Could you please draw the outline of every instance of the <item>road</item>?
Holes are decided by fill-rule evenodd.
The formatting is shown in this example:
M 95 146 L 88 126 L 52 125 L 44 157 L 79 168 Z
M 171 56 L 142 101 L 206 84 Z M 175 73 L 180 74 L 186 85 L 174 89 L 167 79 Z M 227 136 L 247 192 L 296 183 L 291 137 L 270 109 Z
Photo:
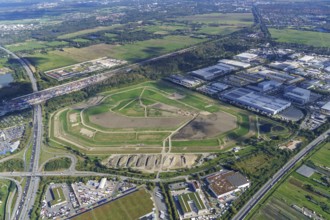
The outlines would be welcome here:
M 289 170 L 293 167 L 305 156 L 315 147 L 324 141 L 329 137 L 330 129 L 315 139 L 297 154 L 284 165 L 270 180 L 265 183 L 262 187 L 239 211 L 234 217 L 233 220 L 240 220 L 244 219 L 247 215 L 256 205 L 275 185 L 284 175 L 288 173 Z
M 0 49 L 4 50 L 6 53 L 10 54 L 13 58 L 17 59 L 22 66 L 25 70 L 31 82 L 33 91 L 36 92 L 38 91 L 36 79 L 35 78 L 32 71 L 31 70 L 29 66 L 24 60 L 20 58 L 15 54 L 12 52 L 1 46 L 0 45 Z
M 34 175 L 27 178 L 26 184 L 22 195 L 22 199 L 18 199 L 14 207 L 18 206 L 17 210 L 11 219 L 29 219 L 28 214 L 34 203 L 36 193 L 38 189 L 39 183 L 39 177 Z M 33 127 L 32 148 L 32 152 L 29 171 L 32 172 L 36 172 L 38 168 L 42 138 L 42 110 L 40 105 L 35 105 L 34 108 Z M 0 48 L 9 54 L 14 58 L 18 60 L 26 72 L 31 82 L 32 88 L 34 92 L 38 92 L 37 82 L 28 64 L 24 60 L 20 58 L 15 54 L 8 50 L 0 46 Z
M 0 179 L 6 179 L 11 181 L 15 183 L 18 195 L 17 197 L 17 201 L 19 201 L 21 200 L 22 196 L 22 188 L 20 184 L 16 179 L 7 177 L 0 177 Z M 8 200 L 6 207 L 6 216 L 9 216 L 5 218 L 7 219 L 11 219 L 11 210 L 10 210 L 13 198 L 15 193 L 12 193 L 10 198 Z M 16 203 L 13 209 L 13 213 L 16 213 L 18 209 L 18 204 L 16 201 Z

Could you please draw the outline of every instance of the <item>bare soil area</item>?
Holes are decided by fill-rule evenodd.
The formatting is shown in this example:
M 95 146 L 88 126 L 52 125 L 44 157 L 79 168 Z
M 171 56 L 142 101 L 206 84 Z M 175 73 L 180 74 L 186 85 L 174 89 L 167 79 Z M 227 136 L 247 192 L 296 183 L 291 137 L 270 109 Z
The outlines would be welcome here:
M 237 125 L 237 121 L 236 117 L 226 113 L 222 112 L 216 112 L 218 113 L 206 114 L 201 114 L 197 116 L 194 120 L 189 123 L 175 134 L 172 139 L 180 140 L 191 139 L 202 139 L 207 138 L 214 137 L 225 132 L 235 129 Z
M 137 169 L 148 172 L 156 170 L 160 168 L 161 164 L 161 154 L 150 154 L 148 155 L 113 155 L 108 158 L 104 163 L 107 167 L 124 168 L 130 168 Z M 198 155 L 192 154 L 170 154 L 165 156 L 162 166 L 163 170 L 174 169 L 187 168 L 191 168 L 196 162 Z
M 139 129 L 163 128 L 161 129 L 169 128 L 167 129 L 178 127 L 183 123 L 192 118 L 188 117 L 182 117 L 184 116 L 179 117 L 153 118 L 133 117 L 129 117 L 120 115 L 113 112 L 103 113 L 98 115 L 94 115 L 89 117 L 90 121 L 95 124 L 106 128 L 119 129 L 135 129 L 135 128 Z

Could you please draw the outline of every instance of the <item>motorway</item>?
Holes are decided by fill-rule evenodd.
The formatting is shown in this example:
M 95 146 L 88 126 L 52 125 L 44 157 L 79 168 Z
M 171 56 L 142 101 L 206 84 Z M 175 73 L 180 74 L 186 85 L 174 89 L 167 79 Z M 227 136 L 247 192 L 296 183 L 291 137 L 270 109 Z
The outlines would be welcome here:
M 256 205 L 276 184 L 276 183 L 280 181 L 283 176 L 288 173 L 290 169 L 294 167 L 299 161 L 318 145 L 324 141 L 328 138 L 330 133 L 330 129 L 315 139 L 309 144 L 304 148 L 288 162 L 268 181 L 263 186 L 239 211 L 234 217 L 233 220 L 240 220 L 244 219 L 247 215 Z
M 24 190 L 21 194 L 22 199 L 18 199 L 13 212 L 14 214 L 10 219 L 29 219 L 28 214 L 29 210 L 33 207 L 35 196 L 38 189 L 40 177 L 34 175 L 27 178 L 26 184 Z M 42 138 L 42 110 L 40 105 L 35 105 L 34 108 L 33 127 L 32 148 L 32 152 L 29 171 L 32 172 L 36 172 L 38 168 L 38 165 L 40 153 Z M 19 62 L 25 70 L 31 82 L 33 91 L 36 92 L 38 91 L 37 82 L 28 64 L 24 60 L 20 58 L 15 54 L 8 50 L 2 47 L 0 47 L 3 50 L 19 61 Z

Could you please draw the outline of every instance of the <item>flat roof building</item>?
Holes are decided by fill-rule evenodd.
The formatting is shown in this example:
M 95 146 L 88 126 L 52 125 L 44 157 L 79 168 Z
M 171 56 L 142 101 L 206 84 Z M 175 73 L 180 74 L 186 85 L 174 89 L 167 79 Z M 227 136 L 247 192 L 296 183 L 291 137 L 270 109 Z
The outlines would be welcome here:
M 194 192 L 190 192 L 188 193 L 184 193 L 176 197 L 177 200 L 180 205 L 181 210 L 182 212 L 183 218 L 188 218 L 195 217 L 199 215 L 207 214 L 208 212 L 207 208 L 204 203 L 199 194 L 200 193 Z
M 291 106 L 291 102 L 276 98 L 271 96 L 267 96 L 249 89 L 243 88 L 237 88 L 226 92 L 221 96 L 224 98 L 235 103 L 242 105 L 250 109 L 255 111 L 259 111 L 263 113 L 273 115 L 277 114 Z
M 238 68 L 242 68 L 245 69 L 251 67 L 251 64 L 235 60 L 223 59 L 218 62 L 221 63 L 233 66 Z
M 193 71 L 191 74 L 194 76 L 195 76 L 204 80 L 212 80 L 216 78 L 224 75 L 237 70 L 237 68 L 233 66 L 221 63 L 205 68 Z
M 249 86 L 247 87 L 258 92 L 264 93 L 277 90 L 282 86 L 282 83 L 275 81 L 271 80 L 269 81 L 264 81 L 260 83 L 256 86 Z
M 305 104 L 309 102 L 311 94 L 311 91 L 306 89 L 301 88 L 293 86 L 290 86 L 285 89 L 284 97 L 289 100 L 298 104 Z
M 186 87 L 190 88 L 195 87 L 201 84 L 202 82 L 202 81 L 194 77 L 189 76 L 173 75 L 166 78 L 166 79 L 172 82 L 183 86 Z
M 321 107 L 321 112 L 327 115 L 330 115 L 330 101 L 328 102 L 324 105 Z
M 244 62 L 250 62 L 254 60 L 258 57 L 258 55 L 251 53 L 245 52 L 240 54 L 239 54 L 235 56 L 234 55 L 234 59 Z
M 104 188 L 106 184 L 107 178 L 102 178 L 98 187 L 99 189 L 103 189 Z
M 289 74 L 277 71 L 270 70 L 268 69 L 264 69 L 266 70 L 259 71 L 257 74 L 269 80 L 272 80 L 287 84 L 289 85 L 292 84 L 303 81 L 304 79 L 304 78 L 300 76 L 290 75 Z
M 229 195 L 235 192 L 243 190 L 249 187 L 250 185 L 250 181 L 244 176 L 241 173 L 227 170 L 223 170 L 207 177 L 206 176 L 206 180 L 208 184 L 208 187 L 213 194 L 218 198 L 224 197 Z

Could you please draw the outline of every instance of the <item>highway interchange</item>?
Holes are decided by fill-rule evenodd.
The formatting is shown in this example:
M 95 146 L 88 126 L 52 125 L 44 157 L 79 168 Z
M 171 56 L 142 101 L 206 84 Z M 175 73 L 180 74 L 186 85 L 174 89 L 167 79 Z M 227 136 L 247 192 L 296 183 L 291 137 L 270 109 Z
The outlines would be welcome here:
M 24 68 L 30 79 L 34 93 L 26 96 L 27 97 L 31 96 L 36 101 L 31 103 L 34 104 L 33 130 L 32 155 L 28 172 L 22 172 L 0 173 L 0 178 L 9 179 L 15 181 L 18 189 L 18 198 L 12 213 L 13 213 L 10 219 L 20 220 L 21 219 L 30 219 L 29 214 L 33 207 L 38 189 L 41 176 L 112 176 L 111 174 L 90 172 L 81 171 L 77 171 L 73 168 L 63 172 L 41 172 L 39 168 L 39 161 L 42 139 L 42 111 L 40 103 L 48 99 L 53 97 L 46 96 L 46 99 L 42 99 L 43 92 L 50 92 L 54 89 L 59 89 L 57 88 L 51 88 L 42 92 L 38 92 L 37 84 L 32 71 L 27 63 L 11 52 L 4 48 L 0 47 L 13 57 L 19 60 L 20 63 Z M 236 215 L 233 219 L 243 219 L 253 208 L 273 187 L 288 171 L 314 148 L 326 139 L 329 135 L 330 129 L 313 141 L 296 155 L 263 186 L 246 204 Z M 185 52 L 194 48 L 194 47 L 186 49 L 147 60 L 139 63 L 133 64 L 114 70 L 91 77 L 97 77 L 100 79 L 92 83 L 94 84 L 113 76 L 116 73 L 123 70 L 133 68 L 146 63 Z M 20 183 L 13 179 L 15 177 L 26 177 L 27 179 L 24 189 L 21 188 Z M 168 180 L 166 181 L 187 178 L 187 176 L 179 176 Z M 135 178 L 129 178 L 122 175 L 121 179 L 129 179 L 142 180 Z M 76 81 L 63 85 L 64 87 L 69 86 L 77 82 Z M 154 179 L 156 180 L 149 180 L 155 182 L 163 180 Z M 90 84 L 78 89 L 77 90 L 84 88 Z M 60 96 L 64 94 L 56 94 Z

